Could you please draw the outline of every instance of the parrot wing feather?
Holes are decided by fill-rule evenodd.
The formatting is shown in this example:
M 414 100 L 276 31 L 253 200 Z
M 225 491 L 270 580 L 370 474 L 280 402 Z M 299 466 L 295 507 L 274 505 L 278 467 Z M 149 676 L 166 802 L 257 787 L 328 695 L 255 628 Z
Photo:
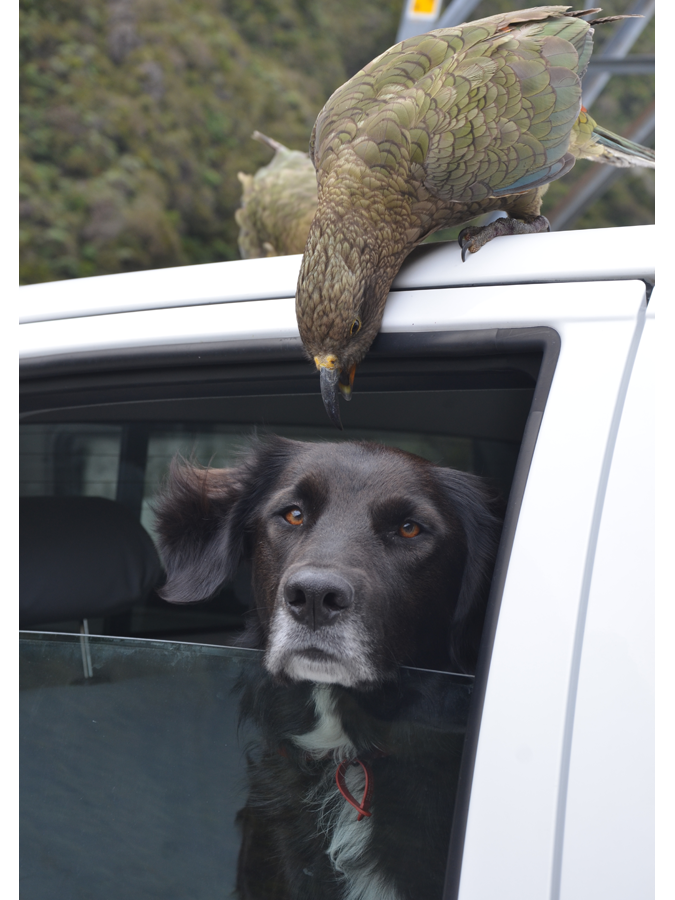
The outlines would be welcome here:
M 580 63 L 586 64 L 592 48 L 592 31 L 582 18 L 566 16 L 567 6 L 550 6 L 507 13 L 459 26 L 409 38 L 380 55 L 332 95 L 317 119 L 310 146 L 310 157 L 317 167 L 319 186 L 348 146 L 354 152 L 355 164 L 412 178 L 443 203 L 467 203 L 537 187 L 565 174 L 573 164 L 568 157 L 570 131 L 581 107 Z

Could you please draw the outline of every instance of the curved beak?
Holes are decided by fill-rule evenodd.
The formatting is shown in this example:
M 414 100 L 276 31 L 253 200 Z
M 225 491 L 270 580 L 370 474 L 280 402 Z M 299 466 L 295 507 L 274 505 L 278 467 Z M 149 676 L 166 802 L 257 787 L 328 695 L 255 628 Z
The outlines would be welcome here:
M 341 430 L 343 430 L 339 410 L 339 393 L 338 386 L 340 371 L 337 367 L 330 368 L 326 366 L 319 366 L 321 393 L 326 411 L 332 423 Z

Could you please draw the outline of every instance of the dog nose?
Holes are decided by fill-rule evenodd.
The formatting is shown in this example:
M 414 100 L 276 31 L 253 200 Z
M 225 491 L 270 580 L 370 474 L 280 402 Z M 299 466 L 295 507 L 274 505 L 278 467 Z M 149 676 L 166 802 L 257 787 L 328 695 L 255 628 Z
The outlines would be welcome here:
M 291 613 L 296 619 L 314 630 L 334 622 L 353 603 L 354 591 L 352 586 L 344 577 L 333 571 L 307 568 L 295 573 L 287 582 L 284 588 L 285 601 Z

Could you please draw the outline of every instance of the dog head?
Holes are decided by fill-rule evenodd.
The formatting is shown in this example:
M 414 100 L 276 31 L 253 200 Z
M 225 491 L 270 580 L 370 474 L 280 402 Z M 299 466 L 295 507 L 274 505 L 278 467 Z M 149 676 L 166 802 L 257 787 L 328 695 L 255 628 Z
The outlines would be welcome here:
M 302 443 L 273 437 L 254 442 L 239 466 L 227 469 L 203 469 L 174 460 L 164 492 L 156 504 L 158 534 L 168 577 L 161 596 L 172 602 L 193 602 L 211 597 L 236 571 L 242 559 L 250 559 L 257 620 L 248 637 L 265 652 L 265 666 L 274 676 L 363 687 L 376 685 L 391 677 L 399 665 L 471 671 L 475 662 L 501 521 L 499 500 L 476 476 L 438 467 L 418 457 L 380 445 L 364 443 Z

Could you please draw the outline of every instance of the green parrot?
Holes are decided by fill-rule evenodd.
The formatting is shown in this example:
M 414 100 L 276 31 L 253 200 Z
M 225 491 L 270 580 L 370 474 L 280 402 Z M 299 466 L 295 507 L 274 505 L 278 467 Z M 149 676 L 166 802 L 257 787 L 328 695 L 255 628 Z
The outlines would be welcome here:
M 252 137 L 273 149 L 275 154 L 271 162 L 253 175 L 239 172 L 238 177 L 242 185 L 242 205 L 235 213 L 235 219 L 240 228 L 238 242 L 242 259 L 277 256 L 302 253 L 307 239 L 309 228 L 317 207 L 316 173 L 307 153 L 290 150 L 276 141 L 256 131 Z
M 389 289 L 407 254 L 435 230 L 465 223 L 483 213 L 502 209 L 508 216 L 485 226 L 465 228 L 459 236 L 463 259 L 497 235 L 545 232 L 550 224 L 540 213 L 542 197 L 549 183 L 567 173 L 579 157 L 620 166 L 654 166 L 654 151 L 625 140 L 597 125 L 582 106 L 581 82 L 592 52 L 593 26 L 623 17 L 583 20 L 600 9 L 571 12 L 567 6 L 548 6 L 507 13 L 407 39 L 381 54 L 332 95 L 317 118 L 309 145 L 318 183 L 318 207 L 310 227 L 297 285 L 296 314 L 303 346 L 319 370 L 322 396 L 330 419 L 340 428 L 339 391 L 349 400 L 355 372 L 379 330 Z

